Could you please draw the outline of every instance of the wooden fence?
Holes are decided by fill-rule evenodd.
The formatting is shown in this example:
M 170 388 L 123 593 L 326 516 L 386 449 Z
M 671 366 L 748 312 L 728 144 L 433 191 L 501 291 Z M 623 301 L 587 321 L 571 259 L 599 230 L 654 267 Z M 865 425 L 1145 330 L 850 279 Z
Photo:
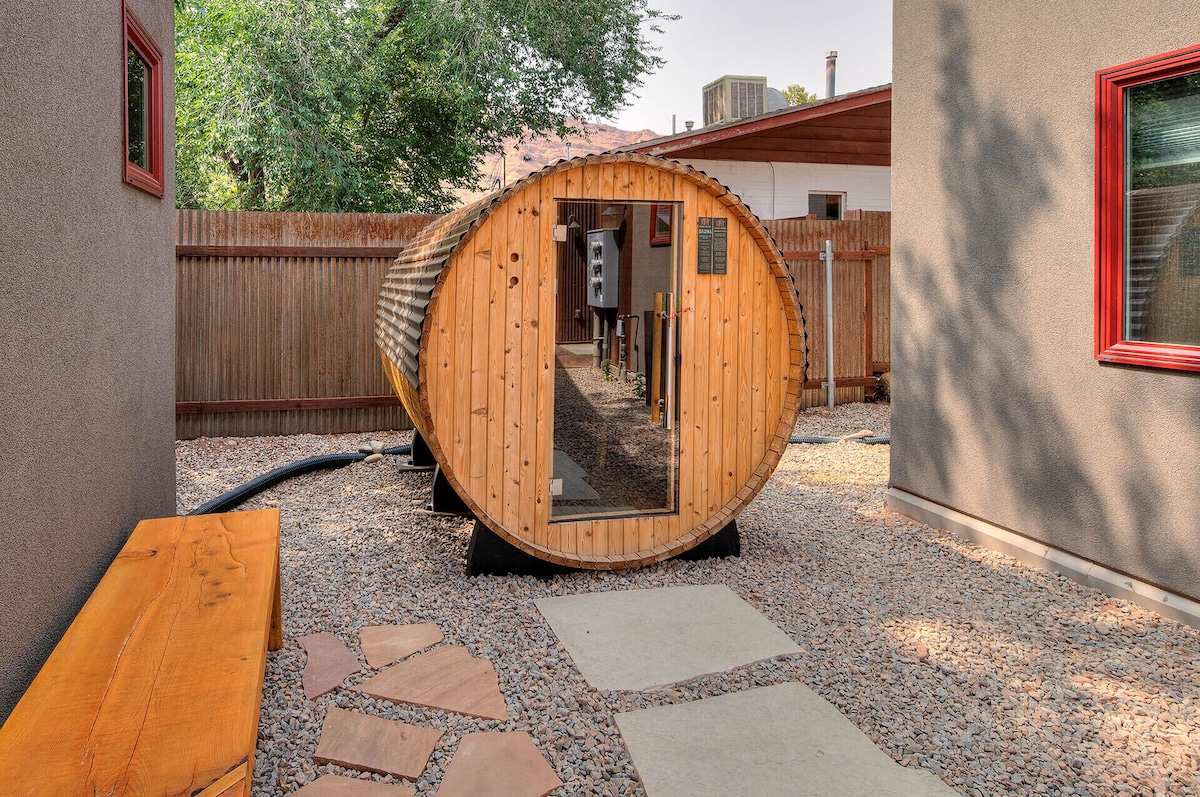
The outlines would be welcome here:
M 177 434 L 179 438 L 345 432 L 412 428 L 384 376 L 374 341 L 374 308 L 383 277 L 402 246 L 433 217 L 417 215 L 224 212 L 180 210 L 177 216 L 177 389 Z M 890 213 L 861 211 L 845 221 L 780 220 L 767 223 L 794 274 L 807 321 L 809 364 L 803 400 L 806 407 L 825 404 L 824 264 L 817 255 L 828 238 L 835 249 L 835 402 L 862 401 L 875 387 L 875 374 L 890 369 Z
M 404 243 L 433 217 L 420 215 L 224 212 L 182 210 L 177 212 L 176 434 L 179 438 L 345 432 L 412 427 L 384 375 L 374 342 L 374 307 L 383 277 Z
M 826 404 L 826 394 L 821 384 L 827 379 L 825 309 L 825 264 L 818 258 L 826 240 L 832 241 L 834 256 L 834 350 L 835 403 L 860 402 L 875 389 L 877 373 L 890 371 L 890 212 L 849 211 L 843 221 L 785 220 L 766 222 L 793 274 L 805 312 L 809 362 L 802 405 L 806 407 Z

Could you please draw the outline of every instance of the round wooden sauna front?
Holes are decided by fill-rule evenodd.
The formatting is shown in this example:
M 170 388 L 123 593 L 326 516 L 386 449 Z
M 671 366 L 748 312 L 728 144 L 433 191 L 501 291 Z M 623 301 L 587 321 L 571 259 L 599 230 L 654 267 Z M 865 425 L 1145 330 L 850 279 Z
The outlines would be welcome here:
M 805 352 L 801 313 L 781 253 L 760 222 L 738 198 L 706 174 L 672 161 L 635 154 L 606 154 L 560 162 L 429 225 L 392 266 L 378 300 L 376 335 L 389 379 L 447 480 L 480 522 L 509 544 L 545 561 L 582 568 L 624 568 L 652 563 L 690 550 L 730 523 L 770 477 L 786 445 L 798 411 Z

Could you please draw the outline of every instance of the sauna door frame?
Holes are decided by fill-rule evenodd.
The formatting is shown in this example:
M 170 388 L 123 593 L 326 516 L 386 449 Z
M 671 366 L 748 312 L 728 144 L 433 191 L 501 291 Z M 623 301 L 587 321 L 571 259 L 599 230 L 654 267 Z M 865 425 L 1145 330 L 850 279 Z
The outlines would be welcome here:
M 556 517 L 554 513 L 554 495 L 548 495 L 550 506 L 547 518 L 548 524 L 624 518 L 667 517 L 680 515 L 680 445 L 679 414 L 680 312 L 670 305 L 677 305 L 683 289 L 683 237 L 685 204 L 683 200 L 572 198 L 555 197 L 555 219 L 562 217 L 567 203 L 574 205 L 584 202 L 599 206 L 612 204 L 645 205 L 650 215 L 649 223 L 653 225 L 653 210 L 656 205 L 672 205 L 673 220 L 670 243 L 672 259 L 670 269 L 670 290 L 663 293 L 672 303 L 665 308 L 669 346 L 663 359 L 667 364 L 666 400 L 664 409 L 667 414 L 670 445 L 668 459 L 667 500 L 671 508 L 629 512 L 617 511 L 573 514 Z M 553 271 L 555 275 L 553 308 L 555 313 L 550 361 L 556 363 L 555 351 L 558 341 L 559 314 L 565 308 L 559 297 L 559 276 L 562 272 L 562 257 L 567 250 L 556 246 L 551 249 L 554 253 Z M 550 465 L 552 481 L 554 476 L 556 378 L 549 381 L 549 427 L 544 455 Z M 627 235 L 633 236 L 632 224 Z M 642 355 L 647 358 L 652 355 L 648 352 Z M 585 272 L 584 287 L 588 284 Z M 589 305 L 585 305 L 589 311 L 594 309 Z M 587 325 L 591 328 L 591 315 Z

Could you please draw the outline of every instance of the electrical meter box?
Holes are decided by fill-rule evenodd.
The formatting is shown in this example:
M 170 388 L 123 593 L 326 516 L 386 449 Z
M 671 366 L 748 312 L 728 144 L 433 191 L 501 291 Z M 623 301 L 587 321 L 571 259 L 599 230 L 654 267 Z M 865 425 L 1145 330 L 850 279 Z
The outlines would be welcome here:
M 618 304 L 618 285 L 619 251 L 615 238 L 616 229 L 601 229 L 586 232 L 587 295 L 589 306 L 600 308 L 616 308 Z

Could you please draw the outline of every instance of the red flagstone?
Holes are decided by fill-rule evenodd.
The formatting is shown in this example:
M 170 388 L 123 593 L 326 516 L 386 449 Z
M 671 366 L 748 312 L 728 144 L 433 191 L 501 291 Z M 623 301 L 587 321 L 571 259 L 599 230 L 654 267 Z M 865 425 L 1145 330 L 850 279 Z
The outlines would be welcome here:
M 361 670 L 361 665 L 357 657 L 338 639 L 329 632 L 298 637 L 297 641 L 307 653 L 307 660 L 302 678 L 305 696 L 311 700 L 330 691 L 343 683 L 347 677 Z
M 535 745 L 529 734 L 521 732 L 507 733 L 493 732 L 489 733 L 471 733 L 464 736 L 443 778 L 436 797 L 543 797 L 564 784 Z
M 297 797 L 415 797 L 417 791 L 410 787 L 393 785 L 330 774 L 326 775 L 292 793 Z
M 494 666 L 488 661 L 471 657 L 465 647 L 449 645 L 435 648 L 429 652 L 395 665 L 356 687 L 372 697 L 434 708 L 487 719 L 505 720 L 509 717 Z
M 314 759 L 318 763 L 332 763 L 351 768 L 393 775 L 414 781 L 422 774 L 434 749 L 443 733 L 439 731 L 331 707 L 327 713 Z
M 436 623 L 423 623 L 421 624 L 377 626 L 365 627 L 360 634 L 361 647 L 370 668 L 379 669 L 442 641 L 445 637 Z

